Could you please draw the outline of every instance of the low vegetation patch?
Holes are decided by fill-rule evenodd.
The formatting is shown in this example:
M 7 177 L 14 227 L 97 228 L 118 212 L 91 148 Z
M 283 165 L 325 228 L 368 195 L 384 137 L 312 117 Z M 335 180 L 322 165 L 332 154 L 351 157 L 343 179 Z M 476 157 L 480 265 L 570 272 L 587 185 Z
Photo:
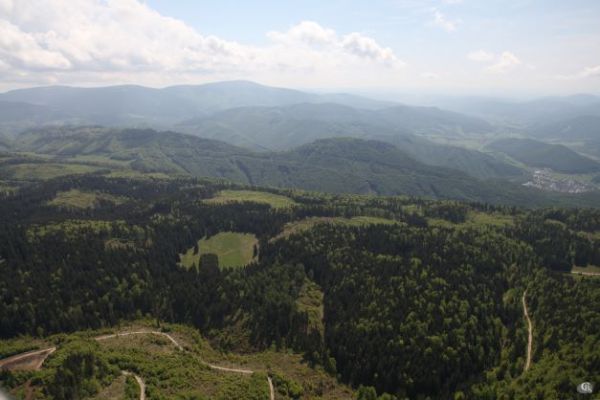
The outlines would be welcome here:
M 115 196 L 107 193 L 83 191 L 75 189 L 57 193 L 56 197 L 47 204 L 58 207 L 81 209 L 92 209 L 98 207 L 100 204 L 105 203 L 116 205 L 124 203 L 128 199 L 121 196 Z
M 216 197 L 206 200 L 206 202 L 220 204 L 230 202 L 242 202 L 246 201 L 267 204 L 274 208 L 285 208 L 290 207 L 296 204 L 293 200 L 285 196 L 267 192 L 244 190 L 223 190 L 218 193 Z
M 180 254 L 180 264 L 185 267 L 189 268 L 195 265 L 199 266 L 200 257 L 204 254 L 217 254 L 220 268 L 241 267 L 251 262 L 256 255 L 254 250 L 258 245 L 258 241 L 255 235 L 235 232 L 223 232 L 208 238 L 204 238 L 198 241 L 197 245 L 187 250 L 186 254 Z

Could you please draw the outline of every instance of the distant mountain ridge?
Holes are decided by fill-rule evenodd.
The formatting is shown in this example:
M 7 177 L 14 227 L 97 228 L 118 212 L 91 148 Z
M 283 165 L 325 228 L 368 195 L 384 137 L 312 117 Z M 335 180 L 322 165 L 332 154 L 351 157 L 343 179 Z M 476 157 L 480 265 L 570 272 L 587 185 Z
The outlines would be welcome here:
M 549 144 L 531 139 L 513 138 L 508 138 L 495 141 L 487 146 L 490 149 L 502 152 L 515 159 L 529 166 L 543 168 L 550 168 L 557 172 L 570 173 L 583 173 L 596 172 L 600 171 L 600 163 L 579 154 L 563 145 L 553 144 Z
M 146 129 L 109 129 L 97 127 L 57 128 L 30 131 L 20 136 L 13 144 L 12 150 L 39 153 L 56 156 L 60 160 L 86 155 L 125 162 L 132 168 L 139 171 L 175 173 L 204 177 L 223 178 L 237 182 L 255 185 L 298 188 L 336 193 L 353 193 L 391 195 L 399 194 L 468 200 L 497 203 L 530 205 L 541 204 L 552 204 L 558 197 L 514 184 L 478 180 L 456 170 L 426 165 L 415 160 L 391 144 L 378 141 L 348 138 L 322 139 L 285 152 L 266 152 L 258 153 L 222 142 L 173 132 L 162 132 Z
M 277 106 L 301 103 L 314 103 L 335 102 L 361 108 L 382 108 L 394 104 L 369 99 L 358 96 L 342 94 L 323 95 L 282 88 L 270 87 L 247 81 L 230 81 L 198 85 L 173 86 L 160 89 L 131 85 L 90 88 L 55 86 L 13 90 L 0 95 L 0 113 L 4 118 L 0 119 L 0 125 L 22 121 L 32 117 L 34 113 L 25 111 L 24 115 L 6 112 L 8 108 L 20 103 L 25 109 L 36 107 L 35 114 L 46 123 L 76 122 L 116 126 L 120 125 L 159 126 L 166 127 L 186 119 L 205 115 L 231 108 L 247 106 Z

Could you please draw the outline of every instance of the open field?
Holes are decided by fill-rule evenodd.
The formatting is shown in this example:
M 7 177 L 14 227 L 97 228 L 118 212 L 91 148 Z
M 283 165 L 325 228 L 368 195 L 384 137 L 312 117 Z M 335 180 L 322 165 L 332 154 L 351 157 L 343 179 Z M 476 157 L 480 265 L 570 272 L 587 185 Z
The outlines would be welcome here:
M 470 228 L 474 227 L 483 226 L 502 227 L 514 225 L 514 220 L 512 216 L 496 213 L 486 213 L 475 211 L 469 211 L 465 222 L 457 224 L 440 218 L 427 218 L 428 222 L 431 226 L 452 227 L 466 227 Z
M 57 193 L 56 197 L 47 204 L 59 207 L 85 209 L 94 208 L 101 202 L 108 202 L 117 205 L 124 203 L 128 198 L 97 192 L 82 191 L 75 189 Z
M 254 246 L 258 244 L 257 238 L 251 234 L 232 232 L 223 232 L 209 238 L 205 238 L 198 241 L 198 252 L 195 254 L 195 248 L 189 248 L 185 254 L 180 254 L 180 264 L 188 268 L 199 264 L 201 254 L 213 253 L 217 255 L 219 259 L 219 265 L 221 268 L 236 267 L 241 267 L 251 262 L 254 256 Z
M 362 216 L 357 216 L 352 218 L 336 217 L 311 217 L 292 222 L 286 224 L 283 231 L 273 239 L 278 239 L 284 237 L 310 229 L 316 225 L 321 223 L 330 224 L 338 224 L 352 226 L 363 226 L 373 224 L 401 224 L 401 222 L 378 217 Z
M 216 204 L 231 202 L 242 202 L 246 201 L 267 204 L 274 208 L 285 208 L 290 207 L 296 204 L 293 200 L 285 196 L 275 194 L 267 192 L 244 190 L 223 190 L 218 193 L 216 197 L 205 200 L 208 203 L 218 203 Z
M 55 178 L 60 176 L 78 174 L 84 174 L 100 170 L 102 168 L 93 166 L 81 164 L 38 163 L 22 163 L 24 164 L 8 165 L 2 168 L 0 177 L 4 179 L 27 180 L 45 180 Z
M 600 278 L 600 266 L 594 266 L 590 265 L 586 267 L 574 266 L 572 268 L 571 273 L 580 275 L 593 276 L 599 276 Z

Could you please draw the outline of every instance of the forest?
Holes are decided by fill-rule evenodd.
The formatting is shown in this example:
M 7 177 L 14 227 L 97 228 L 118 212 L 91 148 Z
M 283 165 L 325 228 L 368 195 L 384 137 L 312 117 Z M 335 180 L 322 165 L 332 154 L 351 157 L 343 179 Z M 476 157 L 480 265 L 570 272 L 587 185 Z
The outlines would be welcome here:
M 273 349 L 301 354 L 304 362 L 356 390 L 357 399 L 527 399 L 574 398 L 579 382 L 600 382 L 600 277 L 572 273 L 573 266 L 592 271 L 600 264 L 600 210 L 584 208 L 524 208 L 468 202 L 430 200 L 403 196 L 387 197 L 333 194 L 243 186 L 222 181 L 185 178 L 112 178 L 94 174 L 58 178 L 26 185 L 0 196 L 0 337 L 6 341 L 22 336 L 42 338 L 57 334 L 109 328 L 124 322 L 148 317 L 158 324 L 178 323 L 200 331 L 220 353 L 257 353 Z M 90 390 L 86 385 L 75 385 L 80 392 L 67 392 L 56 389 L 81 365 L 97 365 L 84 376 L 104 386 L 117 368 L 96 347 L 74 346 L 71 358 L 49 360 L 56 368 L 35 380 L 44 398 L 53 399 L 79 398 Z M 229 268 L 219 264 L 219 254 L 203 253 L 202 240 L 224 232 L 252 234 L 259 240 L 249 265 Z M 527 326 L 523 316 L 522 298 L 524 290 L 534 328 L 531 368 L 525 370 Z M 0 373 L 0 385 L 10 388 L 22 384 L 22 375 L 6 371 Z M 198 264 L 183 268 L 180 257 L 189 250 L 200 255 Z M 237 194 L 235 200 L 209 201 L 230 192 Z M 275 206 L 268 203 L 271 197 L 288 200 Z M 303 398 L 300 391 L 283 398 Z M 244 190 L 251 201 L 243 200 Z

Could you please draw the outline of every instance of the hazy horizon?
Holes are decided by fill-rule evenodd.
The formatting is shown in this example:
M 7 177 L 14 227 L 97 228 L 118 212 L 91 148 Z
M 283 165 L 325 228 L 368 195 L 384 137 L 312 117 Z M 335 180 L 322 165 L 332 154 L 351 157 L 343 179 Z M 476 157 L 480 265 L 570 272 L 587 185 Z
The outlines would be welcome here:
M 0 8 L 0 91 L 37 86 L 60 85 L 89 87 L 128 84 L 156 87 L 233 80 L 248 80 L 267 85 L 314 91 L 357 93 L 373 97 L 378 94 L 441 96 L 449 95 L 515 98 L 600 92 L 600 26 L 597 22 L 600 3 L 587 0 L 569 2 L 524 0 L 476 2 L 472 0 L 379 0 L 371 3 L 335 1 L 322 4 L 314 1 L 281 3 L 266 1 L 238 4 L 229 1 L 207 4 L 185 1 L 139 0 L 74 0 L 67 3 L 61 0 L 25 1 L 1 0 Z

